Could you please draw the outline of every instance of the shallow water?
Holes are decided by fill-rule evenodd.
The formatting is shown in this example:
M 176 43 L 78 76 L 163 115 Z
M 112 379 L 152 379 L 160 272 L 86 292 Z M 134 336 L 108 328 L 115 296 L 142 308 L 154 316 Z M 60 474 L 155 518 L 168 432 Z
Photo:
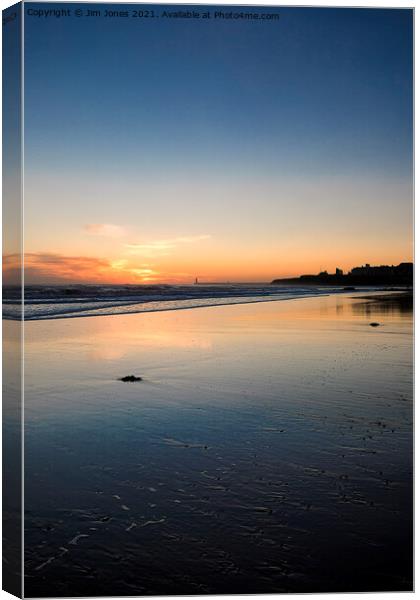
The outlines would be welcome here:
M 281 285 L 261 284 L 203 284 L 198 285 L 127 285 L 113 286 L 109 285 L 33 286 L 25 286 L 23 313 L 26 321 L 44 319 L 77 318 L 88 316 L 100 316 L 186 309 L 210 306 L 218 306 L 260 302 L 326 295 L 330 293 L 343 293 L 343 288 L 309 286 L 305 287 Z M 10 320 L 22 320 L 21 290 L 17 287 L 5 287 L 3 291 L 3 318 Z
M 26 356 L 25 437 L 26 478 L 25 595 L 48 596 L 404 590 L 412 589 L 412 313 L 398 304 L 378 303 L 339 294 L 325 297 L 144 314 L 33 322 L 25 324 Z M 139 383 L 123 383 L 117 379 L 130 373 L 144 378 Z M 381 323 L 378 328 L 368 326 L 372 319 Z

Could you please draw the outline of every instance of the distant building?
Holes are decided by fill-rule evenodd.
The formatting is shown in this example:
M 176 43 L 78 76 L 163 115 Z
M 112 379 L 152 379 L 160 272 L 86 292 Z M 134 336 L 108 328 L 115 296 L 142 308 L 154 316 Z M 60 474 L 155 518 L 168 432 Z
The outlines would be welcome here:
M 367 262 L 364 266 L 356 267 L 352 269 L 349 273 L 350 275 L 357 276 L 369 276 L 373 274 L 374 274 L 375 270 L 384 268 L 382 267 L 373 267 L 368 263 Z M 392 267 L 384 267 L 387 268 L 394 268 Z
M 413 263 L 402 263 L 396 266 L 393 265 L 389 266 L 385 265 L 373 266 L 367 263 L 363 266 L 355 267 L 346 274 L 343 273 L 343 270 L 337 267 L 334 274 L 329 275 L 327 271 L 322 271 L 317 275 L 302 275 L 299 277 L 288 279 L 276 279 L 271 283 L 297 283 L 329 285 L 341 285 L 345 284 L 356 285 L 381 285 L 412 286 L 413 282 Z
M 388 266 L 384 265 L 378 266 L 372 266 L 368 263 L 364 266 L 356 267 L 351 270 L 349 274 L 351 276 L 360 278 L 381 279 L 386 279 L 391 281 L 394 278 L 399 280 L 404 279 L 412 279 L 413 275 L 413 263 L 402 263 L 397 266 Z

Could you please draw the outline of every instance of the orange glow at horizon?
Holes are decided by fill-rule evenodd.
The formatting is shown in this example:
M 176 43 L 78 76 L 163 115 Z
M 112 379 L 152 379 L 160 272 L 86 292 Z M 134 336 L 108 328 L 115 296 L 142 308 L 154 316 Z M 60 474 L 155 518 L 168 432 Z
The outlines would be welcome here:
M 357 176 L 298 176 L 276 175 L 262 180 L 261 174 L 244 179 L 234 176 L 228 180 L 216 173 L 205 178 L 176 176 L 162 182 L 132 175 L 126 179 L 103 174 L 75 176 L 64 173 L 47 174 L 44 178 L 38 173 L 28 175 L 26 182 L 25 241 L 25 280 L 28 284 L 81 283 L 139 284 L 146 283 L 192 283 L 197 278 L 202 282 L 268 282 L 276 279 L 342 269 L 346 272 L 365 263 L 394 265 L 410 261 L 413 254 L 412 233 L 412 185 L 404 179 Z M 14 278 L 10 257 L 5 264 L 7 281 Z M 17 246 L 8 245 L 4 253 L 11 256 Z M 63 220 L 63 206 L 71 208 Z M 63 186 L 68 177 L 69 185 Z
M 303 274 L 315 274 L 322 270 L 334 273 L 336 266 L 347 272 L 352 268 L 366 263 L 375 264 L 395 264 L 411 261 L 411 256 L 398 255 L 376 249 L 374 253 L 364 253 L 360 250 L 347 255 L 346 260 L 336 260 L 326 259 L 325 255 L 312 255 L 308 260 L 303 254 L 275 259 L 267 252 L 241 258 L 238 254 L 228 257 L 222 253 L 215 252 L 199 256 L 192 254 L 177 257 L 165 256 L 147 262 L 136 257 L 109 259 L 90 256 L 67 256 L 55 253 L 25 253 L 25 281 L 26 285 L 39 284 L 69 284 L 73 283 L 100 284 L 129 284 L 192 283 L 197 276 L 200 282 L 268 282 L 276 278 L 296 277 Z M 3 258 L 3 276 L 5 285 L 13 285 L 19 282 L 20 254 L 6 254 Z

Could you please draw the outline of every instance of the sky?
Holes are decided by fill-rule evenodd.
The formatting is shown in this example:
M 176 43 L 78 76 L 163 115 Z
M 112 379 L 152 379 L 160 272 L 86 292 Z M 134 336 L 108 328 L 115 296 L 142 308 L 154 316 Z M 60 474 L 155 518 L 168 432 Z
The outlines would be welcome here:
M 277 20 L 149 18 L 105 18 L 104 8 L 133 11 L 133 5 L 83 5 L 84 11 L 102 9 L 102 17 L 74 16 L 78 4 L 25 4 L 25 274 L 27 283 L 93 282 L 136 283 L 210 281 L 264 281 L 340 267 L 346 270 L 361 264 L 395 264 L 412 259 L 412 11 L 403 9 L 251 8 L 257 14 L 277 12 Z M 71 17 L 37 17 L 28 15 L 29 9 L 71 9 Z M 163 7 L 149 5 L 159 15 Z

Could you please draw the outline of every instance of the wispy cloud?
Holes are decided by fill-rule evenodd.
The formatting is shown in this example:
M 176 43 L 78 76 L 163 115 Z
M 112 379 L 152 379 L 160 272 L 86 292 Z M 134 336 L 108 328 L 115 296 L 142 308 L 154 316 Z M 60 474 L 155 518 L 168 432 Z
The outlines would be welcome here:
M 206 233 L 201 235 L 191 236 L 184 236 L 167 239 L 163 239 L 146 242 L 126 244 L 125 246 L 130 254 L 140 254 L 146 256 L 155 256 L 157 255 L 162 256 L 171 254 L 177 247 L 187 244 L 191 244 L 210 239 L 212 237 Z
M 118 238 L 123 236 L 127 233 L 124 228 L 120 226 L 112 224 L 103 223 L 101 224 L 88 224 L 84 227 L 84 231 L 90 235 Z
M 150 280 L 156 278 L 154 277 L 159 274 L 156 270 L 152 269 L 150 264 L 142 264 L 134 267 L 129 265 L 128 261 L 125 259 L 118 259 L 110 262 L 111 268 L 120 271 L 129 273 L 144 280 Z
M 88 282 L 93 283 L 149 283 L 155 281 L 160 274 L 148 265 L 131 265 L 126 259 L 111 261 L 94 257 L 76 256 L 67 256 L 50 253 L 26 253 L 24 262 L 25 280 L 28 284 L 44 283 L 51 284 Z M 11 254 L 3 257 L 3 268 L 4 280 L 6 284 L 18 284 L 20 276 L 20 254 Z

